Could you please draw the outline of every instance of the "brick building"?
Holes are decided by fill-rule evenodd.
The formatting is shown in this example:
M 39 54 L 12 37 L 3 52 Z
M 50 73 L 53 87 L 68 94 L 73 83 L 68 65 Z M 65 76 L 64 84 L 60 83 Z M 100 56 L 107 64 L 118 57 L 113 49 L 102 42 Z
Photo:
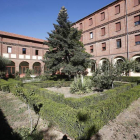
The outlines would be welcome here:
M 124 61 L 126 58 L 135 60 L 140 61 L 140 0 L 117 0 L 108 5 L 81 19 L 74 23 L 74 27 L 82 30 L 83 31 L 81 39 L 85 47 L 86 51 L 92 55 L 92 59 L 96 60 L 96 64 L 92 65 L 92 69 L 88 69 L 88 75 L 90 75 L 92 70 L 94 70 L 97 66 L 112 60 L 114 63 L 118 61 Z M 15 73 L 15 71 L 19 71 L 21 75 L 24 75 L 26 68 L 33 69 L 37 70 L 37 71 L 41 69 L 43 72 L 44 65 L 41 61 L 43 56 L 48 49 L 48 47 L 43 44 L 44 40 L 32 38 L 30 37 L 19 35 L 14 34 L 0 31 L 0 55 L 8 58 L 12 60 L 11 64 L 7 66 L 7 73 Z M 133 76 L 140 76 L 140 73 L 136 72 L 131 72 L 130 75 Z
M 83 18 L 74 23 L 74 27 L 82 30 L 83 32 L 81 39 L 85 47 L 86 51 L 92 55 L 92 59 L 96 60 L 96 64 L 93 66 L 93 70 L 97 65 L 102 65 L 102 63 L 106 63 L 106 61 L 111 61 L 111 59 L 114 63 L 117 61 L 123 61 L 126 59 L 124 58 L 132 59 L 136 59 L 138 62 L 140 59 L 140 0 L 117 0 L 108 5 Z M 133 76 L 140 76 L 140 74 L 136 72 L 131 72 L 130 75 Z M 90 76 L 90 69 L 88 69 L 89 73 Z
M 18 72 L 20 72 L 21 77 L 25 75 L 25 69 L 29 68 L 30 69 L 34 69 L 37 73 L 44 70 L 44 64 L 41 60 L 48 49 L 48 46 L 43 44 L 44 42 L 44 40 L 34 38 L 21 35 L 0 31 L 0 55 L 4 57 L 8 58 L 11 60 L 11 64 L 7 65 L 7 74 L 13 74 L 17 71 Z

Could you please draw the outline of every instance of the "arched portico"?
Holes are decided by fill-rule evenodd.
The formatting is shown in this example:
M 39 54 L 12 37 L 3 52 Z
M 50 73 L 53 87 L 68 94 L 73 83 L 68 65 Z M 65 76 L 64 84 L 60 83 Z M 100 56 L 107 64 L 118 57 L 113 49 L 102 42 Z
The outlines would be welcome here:
M 24 76 L 25 74 L 25 70 L 28 69 L 29 69 L 29 63 L 25 61 L 22 61 L 19 65 L 19 71 L 20 75 Z
M 32 69 L 34 70 L 35 74 L 40 74 L 41 72 L 41 63 L 39 62 L 35 62 L 33 65 Z
M 13 76 L 15 73 L 15 64 L 12 60 L 11 63 L 6 65 L 6 74 L 8 75 L 12 74 Z

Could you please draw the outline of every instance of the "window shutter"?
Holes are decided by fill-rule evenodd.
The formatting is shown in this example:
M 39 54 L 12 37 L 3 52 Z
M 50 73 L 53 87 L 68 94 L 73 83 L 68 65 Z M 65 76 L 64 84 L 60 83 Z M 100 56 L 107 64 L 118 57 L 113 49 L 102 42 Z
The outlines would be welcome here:
M 121 23 L 119 22 L 120 23 L 116 23 L 116 31 L 122 30 L 121 29 Z
M 104 20 L 105 18 L 105 13 L 103 13 L 105 12 L 101 13 L 101 20 Z
M 106 43 L 102 43 L 102 47 L 106 47 Z
M 102 35 L 105 35 L 105 27 L 101 29 Z
M 135 38 L 135 42 L 139 42 L 140 40 L 140 35 L 136 35 Z
M 80 29 L 83 29 L 83 26 L 81 22 L 80 25 Z
M 116 14 L 120 13 L 120 5 L 117 5 L 115 8 L 115 12 Z
M 93 23 L 93 21 L 91 17 L 89 20 L 89 25 L 92 25 Z
M 134 6 L 137 6 L 139 4 L 139 0 L 134 0 Z
M 136 16 L 134 18 L 134 22 L 140 21 L 140 15 Z

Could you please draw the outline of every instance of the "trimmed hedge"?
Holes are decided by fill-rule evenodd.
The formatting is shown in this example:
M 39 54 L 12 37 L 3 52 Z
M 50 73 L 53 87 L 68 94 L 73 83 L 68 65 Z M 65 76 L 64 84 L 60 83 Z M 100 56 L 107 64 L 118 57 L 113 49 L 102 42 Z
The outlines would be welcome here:
M 41 89 L 37 87 L 39 87 L 37 83 L 35 87 L 35 85 L 25 84 L 24 86 L 25 88 L 32 89 L 35 93 L 40 95 L 43 96 L 43 97 L 48 99 L 48 98 L 56 102 L 65 104 L 70 106 L 71 107 L 76 109 L 85 107 L 86 106 L 87 106 L 98 103 L 99 101 L 104 100 L 108 98 L 110 98 L 115 95 L 130 89 L 135 86 L 136 86 L 136 83 L 128 83 L 130 84 L 126 84 L 122 86 L 112 89 L 109 90 L 102 93 L 99 93 L 84 97 L 80 98 L 76 99 L 78 98 L 65 98 L 63 94 L 54 92 L 52 91 L 50 91 L 46 89 Z
M 119 81 L 129 82 L 133 82 L 140 83 L 140 77 L 136 77 L 128 76 L 123 76 L 119 78 Z
M 119 90 L 116 94 L 112 96 L 108 96 L 108 98 L 104 98 L 103 100 L 99 100 L 96 104 L 90 104 L 86 105 L 81 108 L 77 109 L 75 109 L 63 103 L 59 103 L 54 101 L 50 98 L 45 98 L 38 93 L 39 89 L 36 88 L 36 90 L 34 90 L 35 86 L 28 88 L 29 86 L 25 85 L 27 86 L 22 87 L 20 84 L 16 84 L 12 86 L 9 86 L 11 91 L 22 100 L 25 100 L 24 96 L 25 97 L 29 100 L 28 101 L 32 107 L 37 106 L 37 107 L 41 105 L 42 107 L 40 113 L 42 117 L 48 120 L 53 122 L 61 131 L 67 134 L 71 137 L 77 140 L 84 139 L 90 140 L 90 136 L 91 136 L 97 132 L 101 127 L 105 125 L 108 121 L 113 119 L 121 112 L 131 104 L 131 102 L 139 98 L 140 96 L 140 85 L 133 87 L 133 84 L 129 85 L 130 86 L 124 85 L 124 90 L 118 89 Z M 108 92 L 108 94 L 114 94 L 110 92 L 112 91 Z

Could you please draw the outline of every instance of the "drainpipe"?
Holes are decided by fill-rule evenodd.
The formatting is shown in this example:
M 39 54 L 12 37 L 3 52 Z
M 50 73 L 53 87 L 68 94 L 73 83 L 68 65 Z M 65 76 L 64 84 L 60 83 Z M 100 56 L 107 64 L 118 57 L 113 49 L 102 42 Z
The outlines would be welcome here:
M 126 14 L 126 28 L 127 40 L 127 59 L 129 59 L 129 52 L 128 39 L 128 23 L 127 10 L 127 0 L 125 0 L 125 4 Z

